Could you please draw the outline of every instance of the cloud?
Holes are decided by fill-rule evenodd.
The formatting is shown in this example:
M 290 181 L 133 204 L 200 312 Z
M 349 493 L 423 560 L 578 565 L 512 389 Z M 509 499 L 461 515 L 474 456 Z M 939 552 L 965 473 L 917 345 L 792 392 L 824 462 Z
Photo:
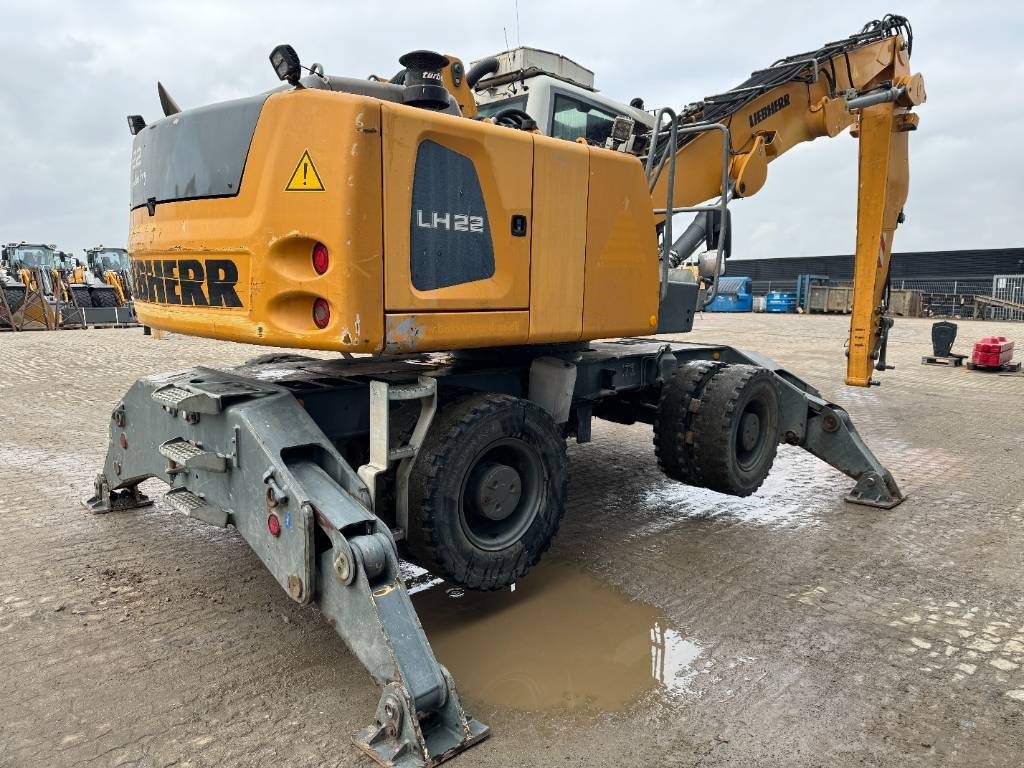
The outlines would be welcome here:
M 5 31 L 4 67 L 0 68 L 0 147 L 0 240 L 24 239 L 58 243 L 65 250 L 126 242 L 130 137 L 124 117 L 131 112 L 157 118 L 156 79 L 162 80 L 179 103 L 186 107 L 251 94 L 277 85 L 266 57 L 274 44 L 292 42 L 306 61 L 322 61 L 328 72 L 357 76 L 395 73 L 401 53 L 421 47 L 457 54 L 467 61 L 504 49 L 505 39 L 565 53 L 596 72 L 597 85 L 606 95 L 626 101 L 641 95 L 648 105 L 681 105 L 737 85 L 752 71 L 779 58 L 848 35 L 889 9 L 762 2 L 669 2 L 626 9 L 619 3 L 518 0 L 518 30 L 514 2 L 440 3 L 407 2 L 173 2 L 169 1 L 80 3 L 40 0 L 4 4 L 0 24 Z M 896 250 L 930 250 L 1017 245 L 1021 238 L 1015 183 L 1024 166 L 1013 140 L 1024 133 L 1024 90 L 1015 86 L 1024 70 L 1019 44 L 1024 28 L 1024 6 L 976 2 L 968 6 L 915 0 L 898 9 L 915 24 L 914 68 L 925 74 L 930 101 L 920 108 L 921 128 L 911 139 L 912 184 L 907 223 L 897 233 Z M 849 253 L 854 243 L 857 143 L 845 135 L 800 146 L 770 166 L 768 183 L 758 195 L 735 205 L 735 252 L 738 257 Z

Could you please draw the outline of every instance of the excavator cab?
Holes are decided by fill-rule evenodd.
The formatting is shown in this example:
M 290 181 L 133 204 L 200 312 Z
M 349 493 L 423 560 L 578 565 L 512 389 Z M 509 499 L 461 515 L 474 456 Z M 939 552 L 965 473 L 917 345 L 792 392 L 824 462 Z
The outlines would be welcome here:
M 602 95 L 594 87 L 594 73 L 563 55 L 526 47 L 521 47 L 471 63 L 469 72 L 487 72 L 473 84 L 478 116 L 493 119 L 500 124 L 514 124 L 524 113 L 532 119 L 540 132 L 552 137 L 572 141 L 582 140 L 593 145 L 604 146 L 612 135 L 616 118 L 627 118 L 637 124 L 640 130 L 650 130 L 654 124 L 654 115 L 639 108 L 617 102 Z

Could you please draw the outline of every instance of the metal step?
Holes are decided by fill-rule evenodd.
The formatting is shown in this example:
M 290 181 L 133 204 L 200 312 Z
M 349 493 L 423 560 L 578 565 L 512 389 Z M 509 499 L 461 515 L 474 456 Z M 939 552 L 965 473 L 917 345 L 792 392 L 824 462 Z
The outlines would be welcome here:
M 151 396 L 153 400 L 165 408 L 203 414 L 217 414 L 221 412 L 222 406 L 220 397 L 204 391 L 197 391 L 173 384 L 169 384 L 153 391 Z M 246 388 L 242 393 L 246 394 L 260 391 L 253 388 Z M 241 394 L 229 389 L 228 394 Z
M 205 451 L 193 443 L 183 438 L 176 438 L 162 444 L 159 448 L 160 453 L 175 464 L 190 470 L 200 470 L 219 473 L 226 472 L 228 467 L 227 458 L 215 452 Z
M 164 497 L 165 501 L 178 511 L 188 516 L 219 527 L 226 527 L 228 519 L 228 513 L 220 507 L 207 503 L 206 501 L 185 488 L 179 488 L 168 492 Z
M 190 391 L 172 385 L 155 390 L 152 394 L 152 399 L 161 405 L 174 409 L 180 409 L 180 402 L 193 395 Z
M 392 384 L 388 385 L 387 394 L 389 401 L 402 401 L 428 398 L 433 397 L 436 387 L 430 384 L 426 384 L 421 382 L 416 383 L 402 384 Z

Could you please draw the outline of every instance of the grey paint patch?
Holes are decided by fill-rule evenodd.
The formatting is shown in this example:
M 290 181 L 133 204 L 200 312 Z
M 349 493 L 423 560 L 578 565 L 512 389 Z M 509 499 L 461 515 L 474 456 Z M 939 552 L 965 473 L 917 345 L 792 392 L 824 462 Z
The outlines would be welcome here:
M 405 316 L 400 319 L 388 318 L 385 337 L 385 352 L 394 353 L 416 350 L 423 328 L 417 322 L 415 316 Z

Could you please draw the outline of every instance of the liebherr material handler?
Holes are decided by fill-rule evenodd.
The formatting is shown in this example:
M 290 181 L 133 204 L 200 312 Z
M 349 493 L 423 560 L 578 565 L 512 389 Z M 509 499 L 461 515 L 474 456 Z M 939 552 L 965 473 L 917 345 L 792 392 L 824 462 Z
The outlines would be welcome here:
M 857 481 L 847 500 L 889 508 L 903 500 L 896 482 L 860 439 L 847 414 L 772 360 L 727 346 L 686 344 L 636 336 L 689 331 L 695 310 L 711 298 L 728 249 L 728 201 L 757 193 L 772 161 L 798 143 L 854 128 L 861 147 L 855 290 L 847 382 L 867 386 L 873 368 L 884 368 L 884 297 L 892 239 L 907 192 L 907 134 L 918 125 L 911 108 L 925 100 L 922 79 L 908 70 L 912 39 L 907 19 L 890 15 L 846 39 L 774 63 L 734 89 L 676 112 L 620 105 L 593 92 L 570 61 L 556 57 L 547 71 L 528 50 L 485 59 L 468 69 L 456 58 L 420 50 L 401 57 L 404 70 L 390 80 L 331 77 L 316 63 L 305 77 L 294 49 L 280 45 L 270 57 L 283 86 L 254 97 L 183 111 L 160 85 L 164 117 L 152 124 L 132 115 L 131 254 L 138 317 L 152 327 L 227 340 L 342 353 L 339 360 L 271 353 L 230 371 L 199 367 L 137 381 L 112 412 L 108 455 L 87 506 L 102 513 L 151 504 L 138 485 L 150 477 L 166 482 L 168 504 L 210 524 L 235 526 L 295 602 L 316 602 L 383 690 L 373 723 L 355 736 L 355 744 L 384 766 L 433 766 L 487 736 L 488 728 L 464 712 L 451 677 L 435 659 L 398 572 L 400 554 L 452 583 L 475 589 L 500 589 L 523 577 L 551 543 L 564 509 L 567 483 L 566 438 L 590 441 L 592 418 L 652 424 L 659 467 L 675 480 L 736 495 L 749 495 L 761 485 L 781 442 L 802 446 Z M 678 278 L 671 265 L 688 258 L 703 239 L 702 283 Z M 698 214 L 679 239 L 672 236 L 673 214 Z

